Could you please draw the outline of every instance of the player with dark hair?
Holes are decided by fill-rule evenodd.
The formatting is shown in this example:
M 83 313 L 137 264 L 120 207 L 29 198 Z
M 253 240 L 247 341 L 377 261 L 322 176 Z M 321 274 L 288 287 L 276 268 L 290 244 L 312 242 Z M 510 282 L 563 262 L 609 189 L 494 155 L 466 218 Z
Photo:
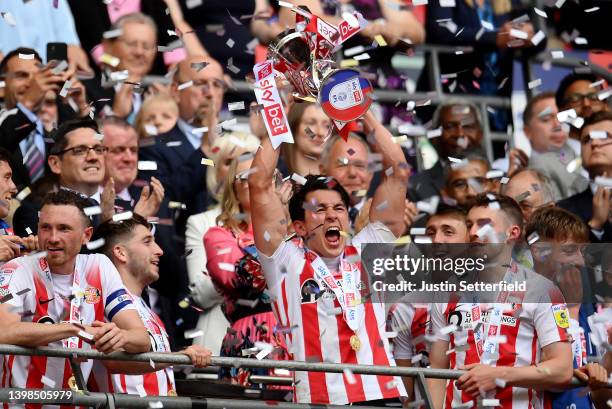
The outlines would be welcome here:
M 274 191 L 273 176 L 280 152 L 273 149 L 268 137 L 262 141 L 262 148 L 257 152 L 249 179 L 252 223 L 256 245 L 268 287 L 272 296 L 279 323 L 284 327 L 297 327 L 287 339 L 289 352 L 299 361 L 310 359 L 332 362 L 383 365 L 395 365 L 384 330 L 386 313 L 378 293 L 367 302 L 363 302 L 359 282 L 363 280 L 361 269 L 357 262 L 361 243 L 377 243 L 392 242 L 405 231 L 404 214 L 408 167 L 400 146 L 394 143 L 390 133 L 368 111 L 364 120 L 374 131 L 376 141 L 382 152 L 386 176 L 374 195 L 369 215 L 370 223 L 349 241 L 348 193 L 332 178 L 323 176 L 309 176 L 305 181 L 293 176 L 301 185 L 290 201 L 289 207 L 292 223 L 301 245 L 285 240 L 288 224 L 278 218 L 284 213 L 283 205 Z M 296 372 L 296 398 L 299 403 L 327 403 L 340 404 L 393 399 L 405 394 L 401 380 L 388 376 L 355 375 L 356 383 L 345 382 L 342 374 L 324 374 Z M 302 289 L 316 285 L 320 291 L 303 303 Z M 342 316 L 329 313 L 337 307 L 341 308 Z
M 150 351 L 151 343 L 116 269 L 106 256 L 99 254 L 79 254 L 82 246 L 89 242 L 93 231 L 90 220 L 83 209 L 88 206 L 87 200 L 73 192 L 63 189 L 45 196 L 40 213 L 39 226 L 39 243 L 44 252 L 37 255 L 20 257 L 7 263 L 0 269 L 3 279 L 1 291 L 13 297 L 0 304 L 1 343 L 32 347 L 45 346 L 74 349 L 93 347 L 104 354 L 122 350 L 133 353 Z M 35 388 L 77 388 L 68 359 L 42 356 L 9 356 L 4 356 L 2 387 Z M 84 361 L 80 365 L 86 381 L 90 373 L 93 361 Z M 118 371 L 122 364 L 103 361 Z

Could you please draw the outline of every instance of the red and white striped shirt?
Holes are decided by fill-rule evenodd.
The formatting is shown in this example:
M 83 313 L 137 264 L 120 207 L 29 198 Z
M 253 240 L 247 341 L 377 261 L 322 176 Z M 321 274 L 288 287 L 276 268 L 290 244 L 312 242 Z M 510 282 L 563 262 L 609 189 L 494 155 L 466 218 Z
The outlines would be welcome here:
M 489 364 L 493 366 L 506 366 L 519 367 L 535 365 L 541 361 L 541 348 L 556 342 L 564 342 L 568 340 L 569 314 L 559 291 L 549 280 L 533 272 L 515 264 L 517 268 L 516 274 L 527 280 L 527 294 L 511 293 L 506 302 L 507 309 L 502 312 L 498 335 L 505 338 L 505 342 L 499 342 L 496 347 L 498 355 Z M 472 300 L 452 296 L 451 302 L 431 304 L 431 334 L 440 340 L 449 342 L 450 369 L 458 369 L 467 365 L 481 362 L 472 327 Z M 486 398 L 498 399 L 502 409 L 542 409 L 542 396 L 532 389 L 509 386 L 499 387 Z M 471 396 L 455 387 L 455 380 L 450 380 L 447 385 L 444 409 L 448 409 L 472 401 L 475 407 L 477 397 Z M 487 335 L 493 308 L 501 304 L 481 304 L 483 333 Z M 528 294 L 531 290 L 543 295 L 540 302 L 521 303 L 523 299 L 536 300 L 535 296 Z M 441 330 L 451 324 L 461 329 L 447 334 Z
M 326 362 L 352 364 L 396 366 L 385 334 L 386 326 L 386 312 L 384 304 L 374 295 L 370 301 L 357 305 L 363 318 L 356 332 L 362 346 L 356 351 L 351 348 L 350 339 L 354 334 L 345 321 L 339 303 L 323 282 L 319 282 L 314 276 L 312 266 L 306 262 L 304 250 L 292 241 L 284 241 L 270 258 L 260 253 L 259 257 L 273 302 L 273 309 L 281 326 L 287 329 L 286 340 L 289 351 L 295 361 Z M 296 372 L 296 400 L 301 403 L 342 404 L 353 402 L 393 398 L 407 395 L 399 377 L 366 375 L 345 376 L 341 373 Z M 360 243 L 374 243 L 393 242 L 396 238 L 382 223 L 374 223 L 367 226 L 353 238 L 352 245 L 360 252 Z M 331 271 L 337 270 L 340 258 L 336 260 L 323 260 Z
M 176 389 L 173 371 L 171 367 L 140 375 L 110 374 L 100 361 L 95 361 L 89 385 L 90 391 L 133 394 L 145 396 L 162 396 L 175 395 Z M 164 325 L 158 315 L 149 308 L 141 297 L 130 294 L 133 302 L 151 339 L 152 352 L 171 352 L 170 343 Z
M 115 267 L 107 257 L 101 254 L 77 255 L 74 272 L 79 276 L 52 274 L 49 269 L 47 259 L 28 256 L 20 257 L 5 264 L 0 270 L 3 284 L 0 288 L 0 294 L 4 296 L 11 294 L 12 298 L 4 303 L 11 305 L 13 311 L 20 314 L 22 322 L 43 323 L 57 323 L 70 320 L 70 297 L 79 300 L 80 319 L 82 324 L 89 325 L 94 321 L 111 320 L 117 313 L 134 307 Z M 62 358 L 54 358 L 42 356 L 21 356 L 5 355 L 2 360 L 1 382 L 3 387 L 12 387 L 34 389 L 65 389 L 69 387 L 68 381 L 73 375 L 68 359 Z M 86 382 L 91 370 L 93 361 L 89 360 L 80 364 Z M 62 341 L 48 343 L 49 347 L 64 348 Z M 90 345 L 79 339 L 77 347 L 89 349 Z M 23 406 L 5 403 L 3 408 Z M 25 408 L 35 408 L 41 405 L 27 404 Z M 45 408 L 57 408 L 57 405 L 46 405 Z M 78 287 L 74 288 L 78 281 Z
M 429 344 L 425 339 L 429 320 L 429 309 L 430 304 L 416 303 L 411 302 L 411 295 L 416 293 L 409 293 L 391 307 L 388 314 L 388 331 L 398 333 L 395 337 L 391 339 L 393 344 L 393 354 L 395 359 L 411 359 L 415 356 L 422 354 L 421 365 L 426 367 L 428 362 Z

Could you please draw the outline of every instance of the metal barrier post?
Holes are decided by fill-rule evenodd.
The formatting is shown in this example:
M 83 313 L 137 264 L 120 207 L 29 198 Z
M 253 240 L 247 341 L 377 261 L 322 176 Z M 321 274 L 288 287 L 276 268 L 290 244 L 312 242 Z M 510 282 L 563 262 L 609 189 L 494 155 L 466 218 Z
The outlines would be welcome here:
M 76 384 L 79 390 L 83 391 L 87 391 L 87 386 L 82 372 L 78 361 L 77 360 L 76 356 L 73 356 L 69 358 L 69 360 L 74 378 L 75 378 Z
M 434 409 L 434 407 L 429 390 L 427 386 L 425 377 L 423 373 L 419 373 L 414 379 L 415 383 L 419 390 L 419 392 L 424 401 L 426 409 Z

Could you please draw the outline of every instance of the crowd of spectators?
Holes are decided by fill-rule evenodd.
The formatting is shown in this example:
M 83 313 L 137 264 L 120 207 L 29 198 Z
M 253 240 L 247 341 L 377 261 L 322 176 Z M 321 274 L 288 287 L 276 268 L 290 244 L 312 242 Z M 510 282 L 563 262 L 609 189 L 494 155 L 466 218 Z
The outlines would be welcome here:
M 561 39 L 569 46 L 606 45 L 587 25 L 610 9 L 604 2 L 590 1 L 573 27 L 567 14 L 577 3 L 558 1 L 541 10 L 515 0 L 309 0 L 224 2 L 217 0 L 4 0 L 0 6 L 0 296 L 13 295 L 0 305 L 1 343 L 74 348 L 89 344 L 103 352 L 181 351 L 198 367 L 209 365 L 211 355 L 463 369 L 469 369 L 458 381 L 429 383 L 436 409 L 465 407 L 478 396 L 500 399 L 502 407 L 529 407 L 532 390 L 544 391 L 554 407 L 604 407 L 610 391 L 599 389 L 612 369 L 611 351 L 612 260 L 603 255 L 596 290 L 598 302 L 586 302 L 557 277 L 563 265 L 575 268 L 573 286 L 583 286 L 579 272 L 588 270 L 583 256 L 563 249 L 612 242 L 612 115 L 609 84 L 586 67 L 567 74 L 553 90 L 535 92 L 523 109 L 523 129 L 531 148 L 528 153 L 508 143 L 504 157 L 488 157 L 489 129 L 512 129 L 511 115 L 501 109 L 484 114 L 469 96 L 511 96 L 513 61 L 535 55 Z M 332 283 L 362 268 L 349 259 L 360 254 L 359 243 L 393 243 L 399 238 L 403 243 L 505 243 L 509 250 L 494 260 L 512 259 L 511 270 L 531 282 L 554 281 L 565 299 L 557 298 L 515 312 L 517 333 L 500 330 L 514 344 L 516 359 L 501 347 L 496 364 L 483 355 L 460 352 L 459 341 L 479 347 L 476 328 L 447 332 L 453 310 L 449 301 L 424 306 L 409 298 L 392 306 L 372 300 L 372 309 L 345 304 L 341 284 L 324 289 L 315 271 L 327 272 Z M 358 11 L 363 28 L 334 54 L 341 66 L 357 66 L 376 88 L 407 93 L 404 101 L 376 101 L 346 139 L 340 136 L 318 102 L 298 97 L 286 81 L 277 81 L 294 142 L 272 150 L 261 111 L 251 91 L 244 93 L 236 83 L 252 83 L 253 64 L 264 61 L 268 44 L 295 24 L 298 4 L 334 26 Z M 420 396 L 408 378 L 389 386 L 394 377 L 336 374 L 325 376 L 298 374 L 290 390 L 297 402 L 346 404 L 418 402 Z M 173 368 L 106 361 L 92 365 L 91 361 L 80 365 L 93 390 L 143 394 L 176 395 Z M 74 387 L 74 374 L 61 358 L 4 357 L 2 387 Z M 442 90 L 451 97 L 433 104 L 409 100 L 414 89 L 432 91 L 426 77 L 431 59 L 427 54 L 422 75 L 413 78 L 394 63 L 397 56 L 412 57 L 422 43 L 458 47 L 440 58 Z M 365 328 L 324 310 L 328 303 L 361 314 Z M 220 377 L 247 386 L 253 370 L 227 368 Z M 558 392 L 567 386 L 572 374 L 591 385 L 591 393 Z M 603 357 L 598 365 L 574 358 L 576 342 L 585 354 Z M 417 138 L 393 135 L 406 124 L 423 132 Z M 432 166 L 421 166 L 433 149 Z M 540 242 L 553 245 L 543 257 Z M 555 313 L 568 311 L 567 325 Z

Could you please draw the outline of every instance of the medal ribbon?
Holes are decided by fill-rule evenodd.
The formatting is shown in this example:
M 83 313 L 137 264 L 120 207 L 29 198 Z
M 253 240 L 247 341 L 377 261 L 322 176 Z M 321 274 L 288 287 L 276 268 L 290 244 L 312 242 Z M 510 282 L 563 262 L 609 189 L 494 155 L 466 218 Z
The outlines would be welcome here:
M 324 282 L 334 293 L 343 311 L 344 318 L 347 324 L 352 331 L 356 332 L 360 324 L 363 311 L 359 306 L 361 303 L 361 294 L 358 289 L 359 269 L 347 261 L 343 254 L 340 261 L 340 268 L 342 275 L 342 283 L 340 287 L 324 262 L 317 254 L 310 250 L 306 250 L 306 258 L 312 265 L 315 277 L 321 282 Z

